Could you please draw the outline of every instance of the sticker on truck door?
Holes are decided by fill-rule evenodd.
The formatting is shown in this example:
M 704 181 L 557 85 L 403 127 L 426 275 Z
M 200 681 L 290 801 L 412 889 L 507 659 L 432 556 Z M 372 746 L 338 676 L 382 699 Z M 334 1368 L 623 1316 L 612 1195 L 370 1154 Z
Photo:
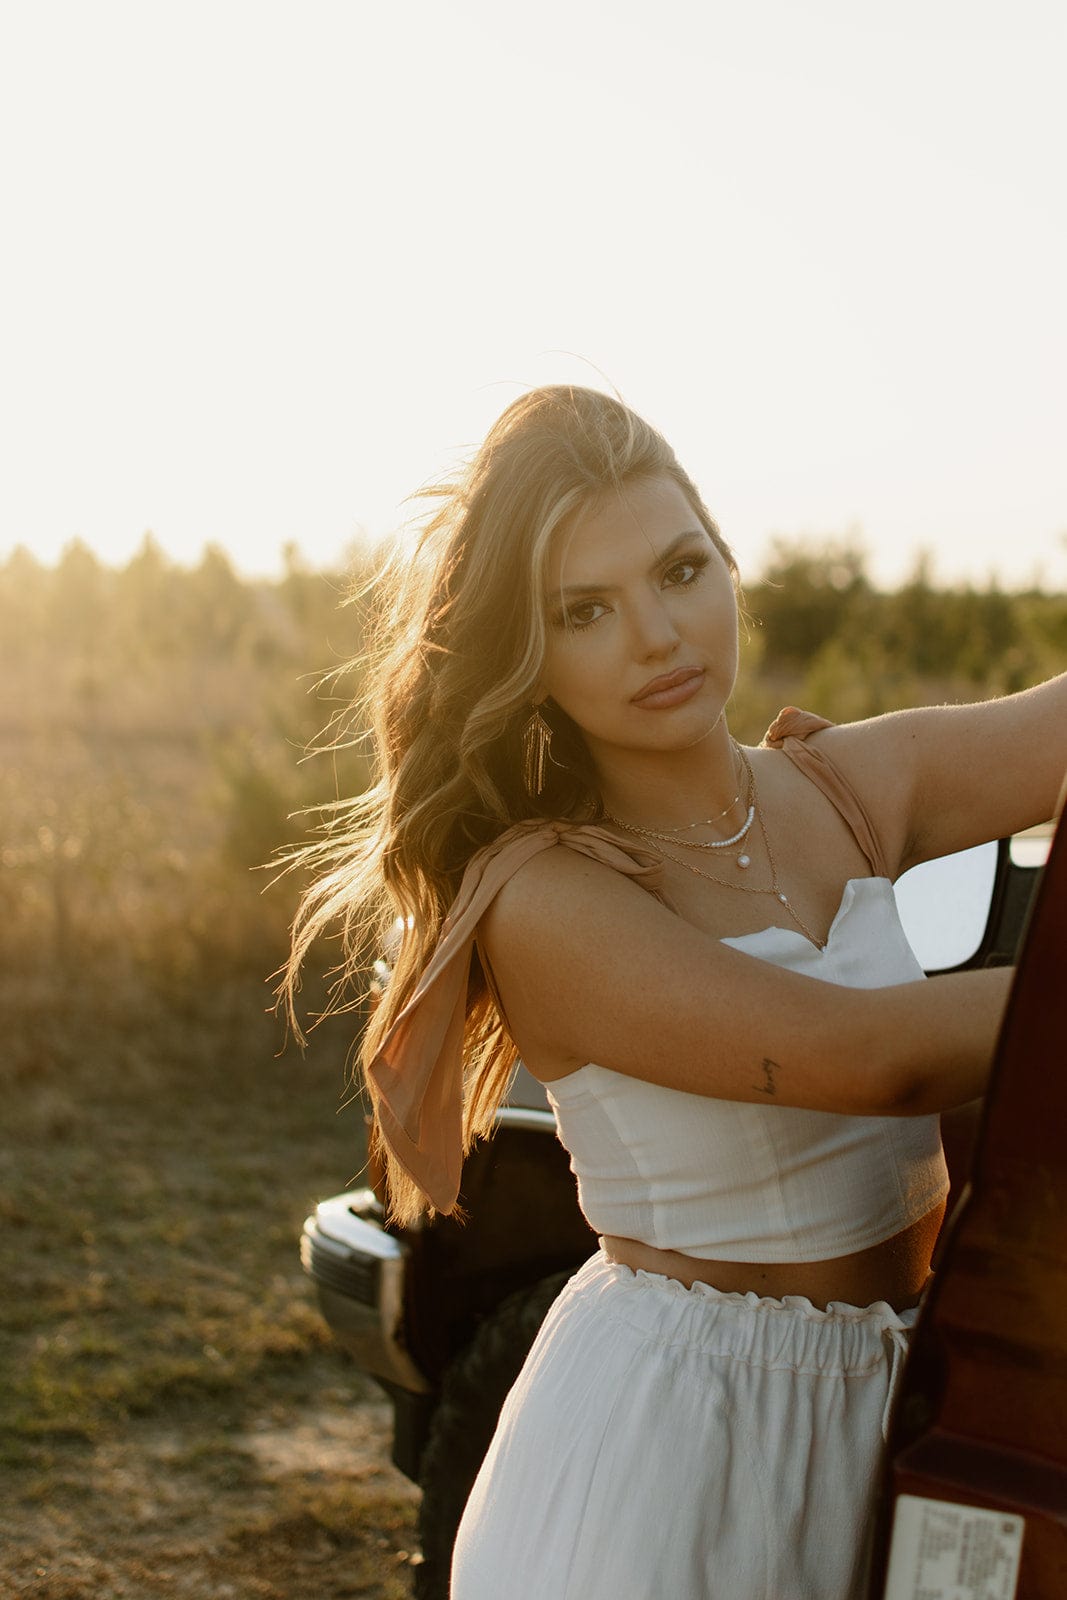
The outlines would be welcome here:
M 1015 1600 L 1025 1519 L 1013 1514 L 903 1494 L 896 1502 L 889 1566 L 884 1600 Z

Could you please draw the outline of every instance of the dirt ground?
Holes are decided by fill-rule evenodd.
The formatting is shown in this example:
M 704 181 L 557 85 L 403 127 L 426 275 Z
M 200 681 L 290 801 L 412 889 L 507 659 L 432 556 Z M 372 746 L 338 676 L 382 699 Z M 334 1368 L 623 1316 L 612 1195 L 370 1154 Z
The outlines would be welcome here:
M 387 1403 L 338 1386 L 311 1403 L 290 1410 L 275 1403 L 252 1413 L 240 1431 L 204 1431 L 203 1420 L 134 1423 L 41 1481 L 28 1475 L 3 1508 L 3 1553 L 0 1557 L 0 1595 L 55 1600 L 132 1600 L 158 1596 L 184 1600 L 396 1600 L 410 1595 L 410 1569 L 418 1559 L 415 1531 L 418 1492 L 388 1460 L 391 1409 Z
M 301 1224 L 318 1199 L 350 1184 L 362 1165 L 362 1118 L 337 1112 L 344 1048 L 325 1060 L 277 1054 L 277 1024 L 264 1015 L 260 983 L 220 985 L 199 1007 L 114 994 L 99 986 L 76 994 L 42 982 L 0 985 L 0 1285 L 0 1596 L 34 1596 L 41 1600 L 341 1600 L 403 1600 L 411 1594 L 418 1492 L 390 1463 L 391 1406 L 334 1343 L 298 1260 Z

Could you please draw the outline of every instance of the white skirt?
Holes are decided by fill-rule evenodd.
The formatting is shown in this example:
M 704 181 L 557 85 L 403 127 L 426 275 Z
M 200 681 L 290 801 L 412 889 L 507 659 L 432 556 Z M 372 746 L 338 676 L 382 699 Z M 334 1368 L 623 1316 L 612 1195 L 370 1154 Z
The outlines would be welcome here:
M 505 1406 L 458 1531 L 452 1577 L 453 1600 L 862 1600 L 871 1509 L 890 1401 L 915 1311 L 897 1313 L 882 1301 L 864 1309 L 835 1303 L 823 1312 L 799 1296 L 780 1301 L 719 1291 L 613 1265 L 598 1253 L 571 1280 L 551 1309 Z

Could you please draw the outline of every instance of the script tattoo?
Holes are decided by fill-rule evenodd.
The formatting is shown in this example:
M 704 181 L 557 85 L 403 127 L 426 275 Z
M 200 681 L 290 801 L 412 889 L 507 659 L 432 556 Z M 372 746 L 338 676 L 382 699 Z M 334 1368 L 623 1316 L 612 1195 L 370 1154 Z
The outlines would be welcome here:
M 764 1058 L 761 1065 L 765 1081 L 759 1085 L 752 1085 L 753 1089 L 760 1093 L 773 1097 L 777 1094 L 777 1089 L 774 1075 L 780 1068 L 778 1063 L 769 1058 Z

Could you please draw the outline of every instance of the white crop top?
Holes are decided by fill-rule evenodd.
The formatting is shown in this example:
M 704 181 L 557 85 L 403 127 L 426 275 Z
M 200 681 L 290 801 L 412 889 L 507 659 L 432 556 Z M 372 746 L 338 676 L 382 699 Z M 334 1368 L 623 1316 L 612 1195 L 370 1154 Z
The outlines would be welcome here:
M 546 1088 L 578 1182 L 581 1209 L 594 1230 L 703 1258 L 758 1262 L 804 1262 L 835 1258 L 873 1245 L 896 1234 L 934 1208 L 948 1192 L 938 1117 L 862 1117 L 805 1109 L 725 1101 L 658 1086 L 591 1063 Z M 921 979 L 925 976 L 903 933 L 890 881 L 882 877 L 849 880 L 824 950 L 796 931 L 775 927 L 721 941 L 739 950 L 806 975 L 850 987 L 872 988 Z

